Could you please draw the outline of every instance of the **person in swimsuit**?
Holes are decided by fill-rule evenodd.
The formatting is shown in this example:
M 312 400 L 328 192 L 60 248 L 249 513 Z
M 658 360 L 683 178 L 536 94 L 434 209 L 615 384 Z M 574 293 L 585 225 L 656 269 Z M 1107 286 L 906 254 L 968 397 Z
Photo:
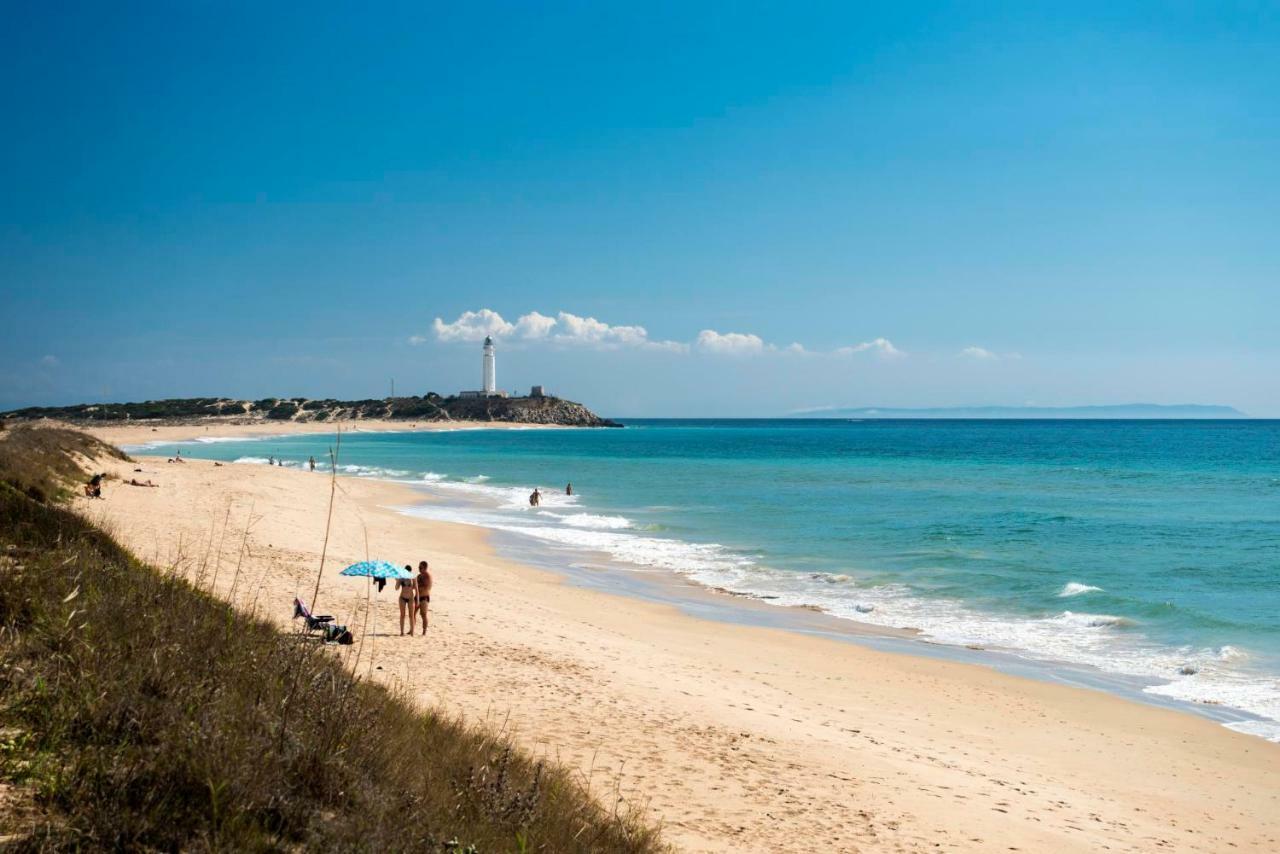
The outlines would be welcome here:
M 406 611 L 409 617 L 409 635 L 414 634 L 417 604 L 416 598 L 417 584 L 416 578 L 396 579 L 396 588 L 398 592 L 400 620 L 400 636 L 404 635 Z M 412 572 L 411 566 L 406 565 L 405 570 Z
M 423 560 L 419 562 L 418 574 L 415 580 L 417 587 L 417 595 L 416 600 L 418 609 L 422 622 L 422 632 L 425 637 L 428 626 L 428 610 L 432 585 L 432 578 L 427 561 Z

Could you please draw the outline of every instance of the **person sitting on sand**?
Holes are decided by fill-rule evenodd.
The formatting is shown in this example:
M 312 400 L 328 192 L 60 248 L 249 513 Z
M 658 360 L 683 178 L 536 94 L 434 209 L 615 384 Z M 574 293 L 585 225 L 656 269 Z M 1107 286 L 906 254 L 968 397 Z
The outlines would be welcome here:
M 178 463 L 185 463 L 185 460 L 182 460 L 180 448 L 175 454 L 174 461 Z
M 418 610 L 422 623 L 422 632 L 425 637 L 428 626 L 428 611 L 430 600 L 430 594 L 432 586 L 432 578 L 427 561 L 423 560 L 419 562 L 418 574 L 415 580 L 417 587 L 417 594 L 416 601 Z
M 275 464 L 275 460 L 274 456 L 269 456 L 268 461 L 269 466 L 274 466 Z
M 416 578 L 401 578 L 395 580 L 399 598 L 400 630 L 401 637 L 405 634 L 404 627 L 406 612 L 408 612 L 409 620 L 409 634 L 413 636 L 416 617 L 416 594 L 417 590 Z M 406 565 L 404 570 L 412 572 L 411 565 Z
M 540 505 L 540 492 L 536 487 L 529 497 L 529 503 L 531 507 L 536 507 Z
M 104 474 L 95 474 L 84 487 L 86 496 L 93 498 L 102 498 L 101 491 L 101 486 Z

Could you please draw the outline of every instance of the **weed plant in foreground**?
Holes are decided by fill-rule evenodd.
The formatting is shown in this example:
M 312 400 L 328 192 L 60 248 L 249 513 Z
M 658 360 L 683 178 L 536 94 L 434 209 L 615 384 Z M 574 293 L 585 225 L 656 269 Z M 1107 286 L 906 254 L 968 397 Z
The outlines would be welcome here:
M 101 850 L 224 850 L 649 852 L 663 850 L 655 831 L 636 817 L 606 811 L 564 770 L 535 763 L 502 739 L 413 707 L 384 688 L 355 677 L 310 639 L 282 633 L 175 578 L 137 561 L 105 533 L 65 509 L 34 499 L 16 485 L 14 472 L 0 470 L 0 849 L 16 851 Z

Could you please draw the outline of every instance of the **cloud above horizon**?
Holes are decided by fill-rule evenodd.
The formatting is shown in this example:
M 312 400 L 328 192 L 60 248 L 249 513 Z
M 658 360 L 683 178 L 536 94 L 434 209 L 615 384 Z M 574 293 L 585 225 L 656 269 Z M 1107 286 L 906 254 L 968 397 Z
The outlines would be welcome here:
M 1015 360 L 1021 358 L 1020 353 L 1007 353 L 1001 354 L 980 346 L 970 346 L 962 349 L 959 354 L 963 358 L 978 361 L 995 361 L 1005 359 Z
M 432 328 L 437 340 L 443 342 L 478 342 L 489 336 L 500 339 L 523 341 L 543 341 L 561 345 L 593 347 L 599 349 L 639 348 L 683 352 L 689 347 L 679 342 L 650 340 L 646 328 L 638 325 L 612 325 L 591 317 L 585 317 L 562 311 L 553 317 L 533 311 L 521 316 L 513 323 L 506 320 L 498 313 L 486 307 L 480 310 L 463 312 L 454 322 L 445 322 L 440 316 L 434 319 Z M 416 335 L 409 338 L 409 343 L 417 345 L 427 340 L 424 336 Z
M 802 355 L 846 355 L 868 351 L 881 358 L 894 358 L 907 355 L 883 337 L 826 352 L 809 350 L 797 342 L 782 346 L 768 342 L 754 333 L 702 329 L 692 343 L 651 339 L 645 327 L 638 325 L 610 324 L 592 317 L 560 311 L 553 317 L 533 310 L 511 322 L 492 309 L 483 308 L 475 311 L 465 311 L 450 323 L 437 316 L 431 325 L 435 340 L 443 343 L 478 342 L 489 336 L 510 341 L 585 347 L 604 350 L 639 349 L 681 353 L 697 352 L 723 356 L 748 356 L 766 353 Z M 407 340 L 412 345 L 422 345 L 430 339 L 425 335 L 412 335 Z
M 869 341 L 861 342 L 855 345 L 846 346 L 837 348 L 834 353 L 838 355 L 851 355 L 870 351 L 880 358 L 898 358 L 906 355 L 905 352 L 895 347 L 889 339 L 883 337 L 879 337 Z

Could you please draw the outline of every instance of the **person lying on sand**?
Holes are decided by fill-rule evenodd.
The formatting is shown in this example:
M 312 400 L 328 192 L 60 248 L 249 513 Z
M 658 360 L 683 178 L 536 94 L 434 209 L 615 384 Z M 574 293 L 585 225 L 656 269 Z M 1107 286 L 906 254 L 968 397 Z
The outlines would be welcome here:
M 152 483 L 149 479 L 144 482 L 140 482 L 136 479 L 131 478 L 127 483 L 134 486 L 141 487 L 148 487 L 159 488 L 159 485 Z

